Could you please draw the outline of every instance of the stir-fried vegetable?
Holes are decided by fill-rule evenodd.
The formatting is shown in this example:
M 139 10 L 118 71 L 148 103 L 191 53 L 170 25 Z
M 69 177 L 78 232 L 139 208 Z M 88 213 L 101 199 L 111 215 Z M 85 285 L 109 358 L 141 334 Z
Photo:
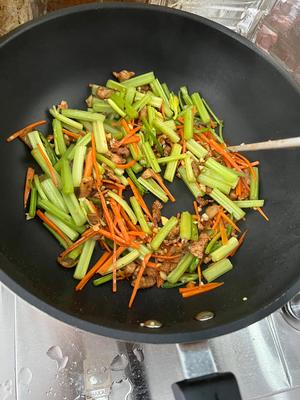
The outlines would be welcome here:
M 182 287 L 178 290 L 184 299 L 222 287 L 223 282 L 212 282 L 233 268 L 230 259 L 244 242 L 246 232 L 242 233 L 236 222 L 245 217 L 248 208 L 256 210 L 268 220 L 262 209 L 265 200 L 259 199 L 259 178 L 258 161 L 251 162 L 241 154 L 229 152 L 223 138 L 223 124 L 199 93 L 190 94 L 185 86 L 181 87 L 178 94 L 171 92 L 166 83 L 161 84 L 152 71 L 138 76 L 132 72 L 124 70 L 113 74 L 118 80 L 109 79 L 104 86 L 90 84 L 91 93 L 87 100 L 88 109 L 71 109 L 65 101 L 49 109 L 52 120 L 49 136 L 37 131 L 46 121 L 37 121 L 10 135 L 7 142 L 20 138 L 29 148 L 37 166 L 27 168 L 23 201 L 27 219 L 38 217 L 63 248 L 57 260 L 64 268 L 74 268 L 73 278 L 80 280 L 75 289 L 81 291 L 93 277 L 100 274 L 93 282 L 96 287 L 112 281 L 112 291 L 117 292 L 117 281 L 129 279 L 134 289 L 128 304 L 131 308 L 139 289 L 155 286 L 165 288 Z M 186 210 L 169 218 L 162 215 L 163 203 L 177 202 L 170 184 L 180 178 L 186 187 Z M 150 208 L 147 191 L 156 198 Z M 194 200 L 187 204 L 192 193 Z M 91 262 L 95 257 L 96 261 L 91 268 Z

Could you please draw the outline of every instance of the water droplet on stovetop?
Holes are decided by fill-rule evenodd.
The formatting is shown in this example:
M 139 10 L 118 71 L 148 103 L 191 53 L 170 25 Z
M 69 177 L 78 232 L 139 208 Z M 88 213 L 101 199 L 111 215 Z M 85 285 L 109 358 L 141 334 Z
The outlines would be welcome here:
M 24 367 L 20 369 L 18 375 L 18 383 L 24 385 L 29 385 L 32 379 L 32 371 L 28 368 Z
M 113 371 L 119 371 L 123 370 L 127 367 L 128 363 L 128 359 L 125 354 L 117 354 L 119 355 L 115 356 L 111 363 L 110 368 Z
M 58 346 L 51 346 L 48 350 L 46 354 L 47 354 L 49 358 L 58 362 L 63 358 L 63 354 L 61 348 Z
M 139 362 L 143 362 L 144 360 L 144 354 L 142 349 L 140 348 L 135 347 L 133 350 L 133 352 L 136 358 Z
M 10 379 L 0 384 L 0 400 L 5 400 L 10 396 L 12 395 L 12 380 Z

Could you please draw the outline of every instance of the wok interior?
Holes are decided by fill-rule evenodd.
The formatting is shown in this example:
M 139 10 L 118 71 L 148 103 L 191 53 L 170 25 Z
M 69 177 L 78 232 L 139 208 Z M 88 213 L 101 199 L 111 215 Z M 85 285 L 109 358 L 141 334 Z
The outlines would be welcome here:
M 47 109 L 64 98 L 73 107 L 84 107 L 88 83 L 104 83 L 112 71 L 125 68 L 140 73 L 153 70 L 159 79 L 166 82 L 174 90 L 185 84 L 192 90 L 199 90 L 220 118 L 225 120 L 225 136 L 229 143 L 235 144 L 287 137 L 299 134 L 300 118 L 300 94 L 271 63 L 239 41 L 188 15 L 153 8 L 111 6 L 103 9 L 86 8 L 82 11 L 59 16 L 32 27 L 5 44 L 0 51 L 0 108 L 1 112 L 0 125 L 3 137 L 29 123 L 47 116 Z M 233 260 L 234 270 L 223 277 L 225 285 L 213 292 L 183 301 L 177 290 L 150 289 L 139 292 L 132 310 L 127 309 L 131 288 L 127 282 L 120 282 L 117 294 L 112 296 L 110 284 L 97 289 L 90 285 L 80 293 L 75 293 L 72 271 L 59 268 L 55 261 L 60 247 L 38 221 L 25 222 L 22 206 L 22 197 L 25 169 L 32 162 L 28 151 L 19 143 L 7 144 L 2 140 L 0 151 L 2 178 L 0 245 L 2 268 L 13 281 L 35 296 L 33 303 L 60 318 L 99 333 L 148 341 L 188 341 L 223 333 L 259 319 L 280 304 L 280 297 L 293 286 L 299 285 L 299 254 L 300 216 L 298 212 L 300 195 L 299 176 L 300 159 L 298 150 L 287 150 L 253 153 L 248 157 L 261 160 L 261 197 L 266 199 L 265 210 L 271 220 L 267 224 L 256 212 L 250 212 L 243 227 L 248 230 L 247 240 Z M 176 184 L 172 189 L 177 198 L 176 206 L 166 205 L 163 214 L 168 215 L 191 208 L 193 197 L 182 184 Z M 158 319 L 164 324 L 160 330 L 141 336 L 144 331 L 138 323 L 147 319 Z M 201 325 L 192 318 L 196 313 L 205 310 L 215 311 L 215 319 Z M 70 320 L 55 309 L 80 319 Z

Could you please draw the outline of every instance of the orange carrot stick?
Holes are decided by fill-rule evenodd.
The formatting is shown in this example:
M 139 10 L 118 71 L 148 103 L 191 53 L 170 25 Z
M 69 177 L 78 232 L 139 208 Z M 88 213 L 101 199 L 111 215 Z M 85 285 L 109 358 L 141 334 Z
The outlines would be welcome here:
M 36 214 L 37 214 L 39 218 L 51 228 L 64 240 L 68 243 L 70 243 L 70 239 L 52 222 L 42 211 L 38 210 L 37 210 Z
M 97 189 L 99 189 L 98 190 L 100 194 L 100 189 L 101 183 L 99 171 L 98 165 L 96 157 L 96 148 L 94 135 L 93 132 L 91 136 L 92 150 L 92 159 L 95 172 Z
M 113 276 L 113 284 L 112 291 L 115 293 L 117 290 L 117 279 L 116 262 L 116 243 L 114 240 L 113 249 L 113 262 L 112 266 Z
M 127 139 L 124 138 L 123 144 L 131 144 L 140 142 L 140 140 L 141 140 L 139 136 L 134 135 L 130 137 L 125 138 Z
M 99 269 L 110 256 L 110 253 L 108 252 L 104 252 L 102 255 L 94 265 L 88 272 L 84 277 L 77 285 L 75 288 L 76 291 L 78 291 L 82 290 L 89 280 L 96 274 Z
M 80 138 L 81 136 L 81 135 L 70 131 L 64 128 L 62 128 L 63 133 L 72 138 L 76 140 Z
M 92 237 L 96 235 L 97 235 L 97 231 L 94 230 L 90 228 L 86 231 L 82 235 L 78 240 L 71 245 L 60 254 L 60 257 L 63 258 L 73 250 L 88 240 Z
M 221 283 L 217 283 L 213 286 L 209 286 L 209 287 L 205 285 L 201 285 L 200 287 L 195 288 L 195 289 L 188 292 L 181 293 L 183 298 L 187 298 L 200 294 L 216 289 L 218 287 L 223 285 L 223 282 L 219 282 Z
M 131 308 L 135 298 L 140 285 L 141 279 L 146 266 L 151 256 L 151 252 L 150 254 L 145 255 L 142 264 L 142 266 L 139 271 L 136 279 L 135 282 L 131 297 L 129 302 L 129 306 L 127 307 Z
M 28 133 L 35 129 L 37 127 L 45 124 L 48 122 L 45 120 L 39 120 L 39 121 L 32 123 L 18 131 L 9 136 L 6 140 L 8 142 L 10 142 L 14 140 L 19 137 L 25 136 Z
M 127 225 L 131 231 L 135 232 L 139 231 L 138 227 L 132 223 L 132 222 L 125 211 L 122 208 L 121 210 L 121 214 Z
M 88 178 L 91 177 L 93 168 L 93 156 L 91 148 L 89 148 L 89 149 L 86 156 L 85 165 L 83 176 L 84 178 Z
M 201 265 L 201 261 L 200 261 L 198 266 L 197 269 L 199 284 L 199 286 L 201 286 L 202 280 Z
M 104 275 L 107 271 L 111 265 L 113 261 L 113 256 L 112 254 L 98 270 L 97 272 L 102 275 Z M 116 260 L 119 257 L 126 248 L 127 247 L 122 247 L 120 246 L 116 251 Z
M 146 235 L 146 233 L 141 231 L 130 231 L 128 232 L 130 236 L 137 237 L 139 237 L 144 238 Z
M 111 233 L 103 229 L 98 228 L 96 232 L 103 236 L 107 238 L 115 241 L 119 244 L 125 246 L 123 245 L 128 246 L 134 247 L 138 246 L 134 243 L 129 243 L 124 240 L 113 233 Z
M 194 285 L 194 286 L 185 285 L 187 286 L 182 288 L 179 288 L 179 292 L 182 294 L 185 293 L 192 292 L 197 289 L 197 291 L 199 287 Z M 218 282 L 212 282 L 210 283 L 209 283 L 201 285 L 201 287 L 214 287 L 220 283 Z
M 117 168 L 122 169 L 126 169 L 131 167 L 136 164 L 137 161 L 136 160 L 132 160 L 127 163 L 125 164 L 115 164 Z
M 255 210 L 257 210 L 262 216 L 265 220 L 269 222 L 269 218 L 268 217 L 260 207 L 256 207 Z
M 209 142 L 210 146 L 225 159 L 231 164 L 231 166 L 235 168 L 236 170 L 241 171 L 241 169 L 234 160 L 229 153 L 224 150 L 224 148 L 212 139 L 210 139 Z
M 39 145 L 41 144 L 37 144 L 37 148 L 44 160 L 49 170 L 51 177 L 51 178 L 53 182 L 56 187 L 58 186 L 58 182 L 56 174 L 56 172 L 48 158 L 42 149 L 43 148 Z
M 130 178 L 127 178 L 128 183 L 130 186 L 134 195 L 134 196 L 137 200 L 145 213 L 152 222 L 153 220 L 153 218 L 146 204 L 143 199 L 143 198 L 134 184 L 131 180 Z
M 35 172 L 33 168 L 32 167 L 28 167 L 26 175 L 24 191 L 24 194 L 23 198 L 24 208 L 26 208 L 30 193 L 31 189 L 31 183 L 33 179 Z
M 219 225 L 220 220 L 221 216 L 221 210 L 219 210 L 218 214 L 216 216 L 215 221 L 212 227 L 213 230 L 216 230 Z
M 148 267 L 153 268 L 157 268 L 159 264 L 157 263 L 152 262 L 148 261 L 149 262 L 145 265 Z
M 223 245 L 227 243 L 228 241 L 227 235 L 226 232 L 222 218 L 221 217 L 219 224 L 221 236 L 222 243 Z
M 112 210 L 116 217 L 117 223 L 120 228 L 120 229 L 125 240 L 128 242 L 130 241 L 129 235 L 123 220 L 118 206 L 117 205 L 116 201 L 114 199 L 110 198 L 110 203 Z
M 165 192 L 166 194 L 172 202 L 174 202 L 176 201 L 174 197 L 170 192 L 164 183 L 164 182 L 160 175 L 156 173 L 153 172 L 152 174 L 154 178 Z
M 236 231 L 241 232 L 239 228 L 222 210 L 221 209 L 221 214 L 222 218 L 232 226 Z

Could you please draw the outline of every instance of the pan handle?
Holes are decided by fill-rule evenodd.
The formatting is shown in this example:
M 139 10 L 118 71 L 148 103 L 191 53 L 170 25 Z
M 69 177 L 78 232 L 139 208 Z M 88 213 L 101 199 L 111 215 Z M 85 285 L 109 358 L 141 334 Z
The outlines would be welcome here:
M 237 382 L 235 377 L 232 373 L 226 372 L 228 373 L 216 373 L 199 377 L 200 378 L 194 378 L 181 381 L 172 385 L 173 392 L 176 400 L 229 400 L 242 400 Z

